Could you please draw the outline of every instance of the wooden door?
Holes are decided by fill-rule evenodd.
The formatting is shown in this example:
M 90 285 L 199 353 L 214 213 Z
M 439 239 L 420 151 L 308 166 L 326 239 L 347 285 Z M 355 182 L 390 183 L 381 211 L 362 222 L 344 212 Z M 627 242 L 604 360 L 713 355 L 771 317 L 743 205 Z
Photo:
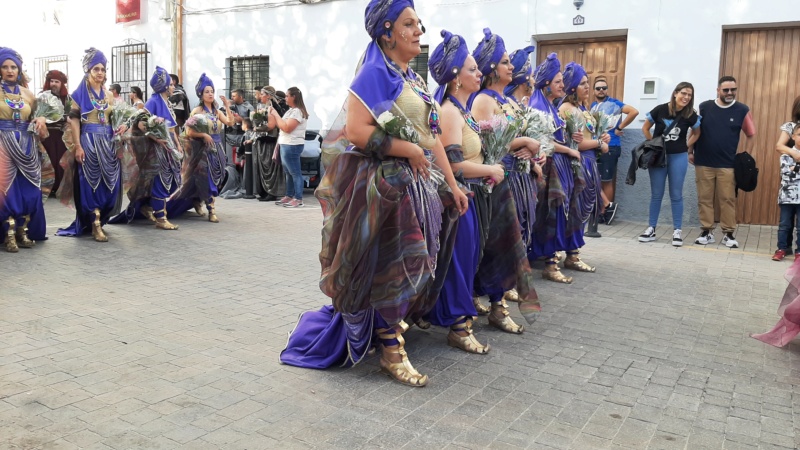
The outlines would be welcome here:
M 720 75 L 731 75 L 737 79 L 738 93 L 737 100 L 750 106 L 757 130 L 753 156 L 759 168 L 758 187 L 751 193 L 739 192 L 737 203 L 737 221 L 741 223 L 774 225 L 778 223 L 779 211 L 777 200 L 780 179 L 778 154 L 774 149 L 780 134 L 779 126 L 790 120 L 791 108 L 794 98 L 800 94 L 800 59 L 797 55 L 800 51 L 800 28 L 782 28 L 755 30 L 730 30 L 724 32 L 722 44 Z M 740 151 L 744 146 L 745 138 L 740 139 Z
M 618 38 L 559 41 L 547 41 L 539 42 L 537 54 L 537 64 L 544 60 L 552 52 L 556 52 L 563 67 L 569 62 L 574 61 L 582 65 L 587 73 L 591 85 L 597 77 L 605 77 L 609 86 L 609 95 L 620 100 L 624 100 L 624 83 L 626 52 L 626 37 Z

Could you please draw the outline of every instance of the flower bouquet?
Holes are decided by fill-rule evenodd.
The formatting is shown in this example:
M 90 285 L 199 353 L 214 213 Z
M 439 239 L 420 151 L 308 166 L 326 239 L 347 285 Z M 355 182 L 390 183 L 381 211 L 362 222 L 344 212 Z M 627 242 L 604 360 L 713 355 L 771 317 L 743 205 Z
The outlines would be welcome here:
M 30 118 L 35 119 L 42 117 L 45 118 L 47 123 L 53 123 L 62 119 L 64 115 L 64 107 L 58 97 L 49 92 L 44 92 L 37 96 L 36 109 Z M 31 123 L 28 128 L 29 133 L 35 133 L 35 127 L 34 123 Z
M 569 138 L 570 148 L 577 150 L 579 144 L 571 137 L 576 133 L 582 133 L 583 129 L 586 125 L 586 120 L 582 114 L 575 114 L 570 112 L 566 112 L 562 115 L 565 122 L 565 128 Z M 580 158 L 572 158 L 571 163 L 573 174 L 577 177 L 583 169 Z
M 556 130 L 555 122 L 551 116 L 539 110 L 527 108 L 524 113 L 527 123 L 527 127 L 524 133 L 526 136 L 537 140 L 540 144 L 540 154 L 551 157 L 554 151 L 553 135 Z M 531 164 L 528 161 L 528 166 Z
M 251 118 L 254 127 L 258 127 L 262 126 L 266 122 L 267 118 L 265 114 L 258 112 L 255 112 L 251 113 Z
M 509 120 L 505 115 L 494 115 L 489 121 L 478 121 L 484 157 L 484 164 L 489 165 L 494 165 L 500 163 L 503 157 L 508 153 L 511 142 L 514 140 L 520 127 L 520 120 Z M 484 182 L 484 190 L 488 193 L 492 193 L 493 181 L 489 180 Z
M 177 149 L 175 146 L 165 121 L 162 117 L 152 115 L 145 121 L 145 136 L 150 137 L 163 146 L 170 152 L 175 160 L 180 161 L 182 160 L 183 156 Z
M 124 102 L 118 102 L 113 105 L 110 117 L 111 119 L 111 124 L 115 134 L 114 139 L 116 141 L 121 141 L 121 135 L 120 130 L 122 126 L 129 127 L 131 119 L 139 113 L 139 110 Z
M 209 134 L 210 130 L 209 120 L 205 114 L 194 114 L 185 122 L 185 126 L 195 131 L 195 132 Z
M 418 133 L 413 127 L 406 117 L 400 116 L 396 116 L 387 110 L 386 112 L 381 113 L 377 120 L 378 126 L 389 135 L 415 144 L 419 144 L 420 138 Z
M 622 111 L 620 106 L 614 103 L 608 101 L 604 101 L 597 104 L 593 107 L 590 112 L 596 124 L 592 134 L 597 140 L 604 134 L 609 132 L 617 126 L 622 115 Z

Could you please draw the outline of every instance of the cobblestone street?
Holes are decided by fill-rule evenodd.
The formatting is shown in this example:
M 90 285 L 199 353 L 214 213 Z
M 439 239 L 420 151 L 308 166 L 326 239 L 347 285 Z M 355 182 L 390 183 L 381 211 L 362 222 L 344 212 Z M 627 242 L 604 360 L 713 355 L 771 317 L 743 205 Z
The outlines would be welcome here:
M 424 389 L 407 388 L 379 373 L 377 357 L 351 369 L 316 371 L 280 365 L 278 357 L 299 314 L 330 302 L 318 289 L 321 211 L 308 190 L 305 209 L 292 210 L 250 200 L 218 200 L 219 224 L 211 224 L 189 213 L 176 221 L 179 232 L 158 231 L 146 222 L 106 227 L 110 243 L 52 236 L 56 228 L 70 223 L 73 213 L 52 200 L 47 204 L 49 240 L 15 254 L 0 254 L 0 449 L 92 449 L 433 448 L 515 448 L 791 449 L 800 447 L 800 339 L 781 350 L 749 338 L 749 333 L 769 330 L 778 319 L 776 310 L 786 285 L 782 275 L 790 262 L 771 262 L 768 246 L 729 250 L 724 247 L 700 248 L 687 238 L 684 248 L 674 249 L 665 235 L 654 244 L 639 244 L 634 237 L 644 228 L 619 222 L 602 239 L 588 240 L 583 259 L 599 268 L 595 274 L 578 273 L 570 286 L 541 281 L 537 285 L 544 311 L 522 336 L 503 334 L 479 318 L 475 329 L 478 339 L 493 346 L 488 356 L 470 355 L 446 345 L 446 329 L 411 329 L 405 336 L 411 362 L 431 379 Z M 511 314 L 518 323 L 525 322 L 513 304 Z M 612 231 L 630 225 L 627 236 Z

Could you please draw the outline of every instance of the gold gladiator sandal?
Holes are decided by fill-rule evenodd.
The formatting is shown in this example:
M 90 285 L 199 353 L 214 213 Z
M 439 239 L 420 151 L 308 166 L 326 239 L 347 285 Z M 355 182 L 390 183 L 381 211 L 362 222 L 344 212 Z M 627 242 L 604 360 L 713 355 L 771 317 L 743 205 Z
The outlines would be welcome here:
M 154 213 L 154 209 L 150 206 L 145 205 L 140 208 L 140 211 L 144 217 L 152 222 L 157 222 L 157 218 L 156 218 Z
M 569 253 L 567 258 L 564 263 L 564 268 L 589 273 L 594 273 L 597 268 L 590 266 L 581 260 L 579 256 L 579 252 L 575 252 L 573 253 Z
M 30 221 L 30 214 L 22 217 L 26 220 L 21 227 L 16 227 L 16 240 L 18 247 L 25 248 L 33 248 L 35 245 L 35 241 L 31 240 L 27 235 L 28 231 L 28 225 Z
M 511 290 L 505 292 L 503 297 L 503 301 L 504 300 L 508 302 L 519 303 L 520 301 L 519 295 L 516 289 L 509 289 Z
M 101 223 L 101 214 L 99 209 L 94 209 L 93 214 L 95 215 L 95 219 L 92 225 L 92 235 L 95 241 L 100 242 L 108 242 L 108 238 L 105 234 L 102 228 Z
M 205 217 L 205 213 L 203 210 L 203 204 L 200 200 L 196 200 L 193 202 L 193 206 L 197 215 L 201 217 Z
M 401 333 L 408 329 L 408 325 L 402 321 L 394 328 L 377 329 L 378 337 L 381 341 L 394 340 L 398 341 L 396 345 L 387 345 L 382 341 L 383 352 L 380 358 L 380 370 L 394 380 L 402 384 L 413 387 L 423 387 L 427 385 L 428 379 L 427 375 L 420 374 L 411 364 L 404 349 L 404 340 Z M 385 358 L 386 353 L 400 355 L 401 361 L 394 363 Z M 400 328 L 399 332 L 396 328 Z
M 153 211 L 153 215 L 155 219 L 155 226 L 160 229 L 167 230 L 178 230 L 179 226 L 175 225 L 168 221 L 167 217 L 166 204 L 166 199 L 156 198 L 153 199 L 161 201 L 164 207 L 163 209 L 157 211 Z M 156 214 L 161 215 L 163 212 L 163 216 L 159 217 L 156 217 Z
M 500 301 L 492 303 L 491 312 L 488 317 L 488 321 L 490 325 L 503 331 L 514 334 L 522 334 L 524 330 L 523 326 L 517 324 L 511 319 L 510 314 L 507 309 L 507 304 L 504 299 Z
M 478 316 L 485 316 L 489 314 L 490 310 L 490 309 L 483 304 L 481 302 L 479 297 L 473 297 L 473 303 L 477 312 Z
M 472 320 L 467 318 L 464 322 L 452 325 L 447 336 L 447 342 L 449 346 L 463 350 L 469 353 L 480 354 L 487 354 L 490 349 L 490 345 L 482 345 L 475 337 L 472 330 Z M 462 336 L 459 332 L 467 332 L 466 336 Z M 465 320 L 464 316 L 458 320 Z
M 542 272 L 542 278 L 546 280 L 567 284 L 571 284 L 574 278 L 566 276 L 562 274 L 558 267 L 558 258 L 556 257 L 545 260 L 545 268 Z
M 213 200 L 211 202 L 207 204 L 208 210 L 209 212 L 208 221 L 214 223 L 219 223 L 219 219 L 215 212 L 216 208 L 215 207 L 215 199 L 211 199 Z
M 5 240 L 5 248 L 7 252 L 12 253 L 17 253 L 19 250 L 15 237 L 15 230 L 16 226 L 15 222 L 13 218 L 9 218 L 6 222 L 8 225 L 8 229 L 7 234 Z

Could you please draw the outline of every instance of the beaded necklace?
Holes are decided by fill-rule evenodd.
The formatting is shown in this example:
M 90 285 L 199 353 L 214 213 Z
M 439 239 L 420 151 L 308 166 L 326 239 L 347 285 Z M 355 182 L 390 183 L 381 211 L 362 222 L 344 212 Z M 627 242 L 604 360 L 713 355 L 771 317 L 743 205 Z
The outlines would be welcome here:
M 218 130 L 218 118 L 216 114 L 211 110 L 207 108 L 205 104 L 204 103 L 203 108 L 203 109 L 206 114 L 208 118 L 212 123 L 212 129 L 214 134 L 216 134 Z
M 465 109 L 461 103 L 452 95 L 448 95 L 448 99 L 452 102 L 461 113 L 469 127 L 478 134 L 480 132 L 480 128 L 478 124 L 475 120 L 471 113 Z
M 87 79 L 86 86 L 92 106 L 97 112 L 99 123 L 105 126 L 106 122 L 106 116 L 105 111 L 109 108 L 109 104 L 105 97 L 103 89 L 101 87 L 99 95 L 94 92 Z
M 417 95 L 427 104 L 431 106 L 428 120 L 429 126 L 434 136 L 441 134 L 440 121 L 436 103 L 427 88 L 410 68 L 406 71 L 401 70 L 394 61 L 387 59 L 384 54 L 384 58 L 389 68 L 402 77 L 405 83 L 409 84 L 413 92 Z
M 14 84 L 12 89 L 4 80 L 2 84 L 4 96 L 4 100 L 6 104 L 12 111 L 12 118 L 17 123 L 21 123 L 21 111 L 25 105 L 24 99 L 22 98 L 20 88 L 18 84 Z M 15 95 L 19 97 L 15 99 L 10 98 L 9 95 Z
M 503 113 L 509 121 L 513 120 L 514 116 L 507 113 L 503 106 L 509 103 L 508 97 L 490 89 L 483 89 L 477 94 L 484 94 L 489 96 L 495 100 Z

